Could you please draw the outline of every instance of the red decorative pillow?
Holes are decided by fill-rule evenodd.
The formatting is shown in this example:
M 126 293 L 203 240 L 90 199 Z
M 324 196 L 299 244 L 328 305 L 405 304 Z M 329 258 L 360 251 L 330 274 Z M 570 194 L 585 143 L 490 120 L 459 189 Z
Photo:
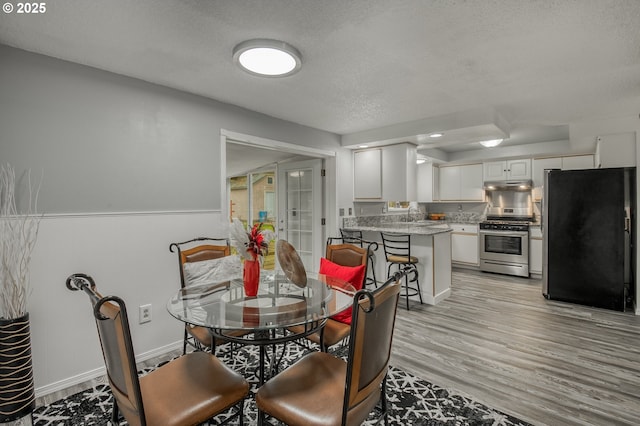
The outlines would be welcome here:
M 357 290 L 361 289 L 365 276 L 366 271 L 365 268 L 366 265 L 361 265 L 353 267 L 339 265 L 325 258 L 321 258 L 320 268 L 319 273 L 327 276 L 339 278 L 352 284 L 355 288 Z M 352 307 L 351 307 L 331 317 L 334 320 L 347 324 L 351 324 Z

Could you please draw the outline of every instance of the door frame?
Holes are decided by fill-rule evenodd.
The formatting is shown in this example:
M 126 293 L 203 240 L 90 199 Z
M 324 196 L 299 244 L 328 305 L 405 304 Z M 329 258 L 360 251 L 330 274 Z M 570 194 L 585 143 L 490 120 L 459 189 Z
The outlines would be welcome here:
M 322 197 L 323 201 L 323 216 L 326 220 L 325 235 L 336 235 L 338 228 L 335 219 L 336 215 L 331 213 L 337 211 L 337 195 L 336 179 L 331 174 L 335 175 L 336 165 L 336 151 L 314 148 L 236 132 L 221 128 L 220 143 L 220 178 L 221 210 L 223 218 L 229 218 L 229 200 L 227 191 L 226 162 L 226 145 L 228 139 L 236 143 L 267 149 L 281 151 L 314 158 L 324 159 L 324 166 L 327 171 L 324 184 Z M 318 254 L 323 257 L 323 252 Z

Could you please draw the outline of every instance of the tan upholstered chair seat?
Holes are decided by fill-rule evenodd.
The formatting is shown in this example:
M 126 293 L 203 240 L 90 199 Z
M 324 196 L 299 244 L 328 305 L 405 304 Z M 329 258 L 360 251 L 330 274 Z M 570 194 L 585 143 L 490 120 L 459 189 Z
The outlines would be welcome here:
M 249 387 L 247 382 L 238 374 L 230 369 L 209 353 L 201 352 L 194 352 L 181 357 L 168 363 L 139 379 L 147 424 L 168 426 L 192 424 L 197 424 L 204 418 L 208 418 L 234 405 L 248 393 Z M 190 380 L 183 380 L 186 376 Z
M 418 258 L 414 256 L 405 256 L 389 255 L 388 257 L 388 261 L 393 263 L 410 264 L 415 264 L 419 262 Z
M 344 361 L 324 352 L 315 352 L 307 355 L 295 364 L 296 369 L 287 369 L 263 385 L 256 394 L 256 404 L 264 412 L 277 418 L 290 426 L 329 426 L 341 424 L 341 419 L 347 369 L 347 365 Z M 374 408 L 380 397 L 379 387 L 354 409 L 350 410 L 347 425 L 359 425 L 366 420 L 369 414 Z
M 350 325 L 329 318 L 326 322 L 324 328 L 324 342 L 326 346 L 332 346 L 341 341 L 349 335 L 351 329 Z M 320 345 L 320 333 L 314 333 L 306 337 L 311 341 L 319 345 Z M 296 334 L 302 333 L 304 330 L 304 326 L 292 326 L 287 328 L 292 332 Z

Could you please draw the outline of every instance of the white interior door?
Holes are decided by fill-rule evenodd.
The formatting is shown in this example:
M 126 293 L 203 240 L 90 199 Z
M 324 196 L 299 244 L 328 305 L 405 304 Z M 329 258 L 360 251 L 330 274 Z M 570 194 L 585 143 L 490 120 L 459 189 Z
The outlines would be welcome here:
M 278 166 L 278 180 L 277 184 L 278 198 L 278 238 L 286 240 L 295 247 L 307 271 L 318 271 L 320 258 L 323 254 L 324 240 L 322 193 L 322 159 L 304 161 L 287 163 Z

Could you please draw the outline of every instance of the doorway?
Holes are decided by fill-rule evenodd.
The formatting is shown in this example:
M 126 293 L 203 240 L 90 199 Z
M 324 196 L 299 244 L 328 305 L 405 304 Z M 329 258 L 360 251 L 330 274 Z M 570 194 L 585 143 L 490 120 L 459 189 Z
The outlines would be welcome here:
M 242 222 L 246 229 L 258 223 L 262 223 L 262 229 L 267 229 L 275 232 L 277 215 L 276 204 L 276 169 L 271 169 L 246 174 L 229 178 L 230 210 L 229 219 L 236 218 Z M 275 269 L 275 254 L 276 240 L 270 242 L 267 253 L 264 257 L 263 269 L 270 270 Z
M 322 160 L 318 159 L 287 163 L 278 167 L 278 209 L 280 213 L 278 217 L 278 232 L 279 238 L 285 239 L 296 248 L 306 270 L 311 271 L 317 271 L 325 238 L 324 227 L 322 223 L 324 209 L 322 205 L 323 186 L 322 181 Z
M 266 211 L 267 223 L 272 221 L 278 238 L 289 240 L 299 252 L 307 270 L 314 271 L 318 270 L 319 260 L 323 253 L 325 233 L 321 221 L 325 215 L 324 191 L 331 189 L 325 188 L 320 175 L 324 159 L 334 160 L 336 152 L 301 146 L 223 130 L 221 140 L 221 158 L 228 160 L 221 165 L 224 189 L 222 193 L 224 197 L 222 201 L 222 216 L 230 219 L 232 210 L 243 209 L 247 223 L 260 219 L 260 212 Z M 267 189 L 263 192 L 255 191 L 251 199 L 255 199 L 255 192 L 262 194 L 263 204 L 258 201 L 254 202 L 253 206 L 249 206 L 249 198 L 247 194 L 247 207 L 233 206 L 232 202 L 230 178 L 246 176 L 244 184 L 248 193 L 253 187 L 250 176 L 255 175 L 252 179 L 257 180 L 259 174 L 274 171 L 276 189 L 272 195 Z M 300 185 L 308 185 L 307 179 L 302 177 L 301 172 L 314 174 L 317 180 L 311 192 L 315 194 L 311 199 L 317 198 L 316 202 L 307 203 L 307 198 L 295 198 L 301 194 Z M 227 163 L 232 164 L 237 172 L 239 163 L 242 167 L 253 167 L 234 176 L 227 175 Z M 232 154 L 231 159 L 227 155 L 227 146 Z M 275 204 L 275 215 L 269 214 Z M 310 165 L 307 161 L 315 161 L 317 165 Z M 315 167 L 318 172 L 309 172 Z M 304 222 L 300 220 L 304 212 Z M 280 188 L 282 182 L 289 183 L 284 185 Z

